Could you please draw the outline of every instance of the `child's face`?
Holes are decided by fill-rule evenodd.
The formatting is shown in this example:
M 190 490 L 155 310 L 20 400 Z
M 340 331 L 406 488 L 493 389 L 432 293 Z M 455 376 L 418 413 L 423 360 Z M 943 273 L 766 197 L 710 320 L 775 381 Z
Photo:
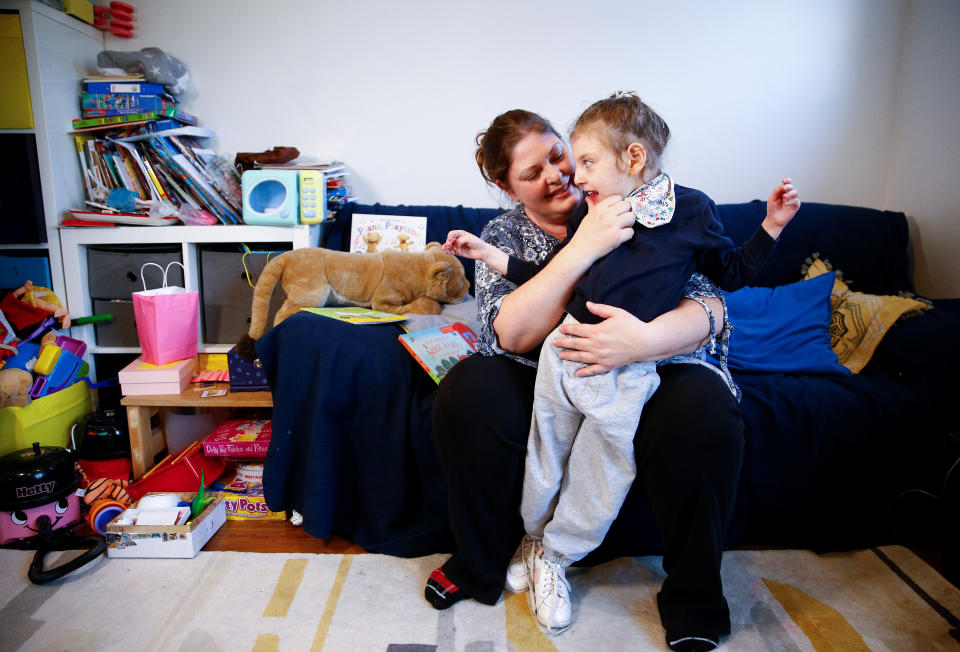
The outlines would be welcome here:
M 574 183 L 582 187 L 585 199 L 591 204 L 612 195 L 626 196 L 642 184 L 642 175 L 631 175 L 625 152 L 614 152 L 603 140 L 598 137 L 595 130 L 589 130 L 575 136 L 571 142 L 576 169 Z

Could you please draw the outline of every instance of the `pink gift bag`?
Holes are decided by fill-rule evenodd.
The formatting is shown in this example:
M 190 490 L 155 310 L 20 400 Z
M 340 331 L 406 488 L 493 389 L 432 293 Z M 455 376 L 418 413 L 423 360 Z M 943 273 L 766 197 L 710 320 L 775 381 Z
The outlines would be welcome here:
M 174 260 L 165 269 L 156 263 L 145 263 L 140 272 L 144 282 L 144 291 L 132 292 L 132 299 L 136 326 L 144 362 L 159 365 L 196 356 L 198 351 L 198 321 L 199 293 L 180 287 L 167 285 L 167 275 L 170 265 L 184 265 Z M 143 270 L 151 264 L 163 270 L 163 287 L 147 290 Z

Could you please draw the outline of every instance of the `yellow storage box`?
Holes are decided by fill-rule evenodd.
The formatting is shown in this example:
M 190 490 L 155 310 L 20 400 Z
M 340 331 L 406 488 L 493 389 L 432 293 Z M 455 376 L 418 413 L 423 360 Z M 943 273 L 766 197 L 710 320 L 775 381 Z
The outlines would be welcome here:
M 30 129 L 34 127 L 33 116 L 25 54 L 19 17 L 18 13 L 0 14 L 0 59 L 3 63 L 0 67 L 0 86 L 3 90 L 0 94 L 0 129 Z
M 94 23 L 94 5 L 93 0 L 64 0 L 64 12 L 68 14 L 76 17 L 91 25 Z
M 66 447 L 70 446 L 70 432 L 73 425 L 85 415 L 93 411 L 89 386 L 83 381 L 74 384 L 67 388 L 38 399 L 23 407 L 8 407 L 0 408 L 0 455 L 17 450 L 31 447 L 33 442 L 38 442 L 43 446 L 49 445 Z

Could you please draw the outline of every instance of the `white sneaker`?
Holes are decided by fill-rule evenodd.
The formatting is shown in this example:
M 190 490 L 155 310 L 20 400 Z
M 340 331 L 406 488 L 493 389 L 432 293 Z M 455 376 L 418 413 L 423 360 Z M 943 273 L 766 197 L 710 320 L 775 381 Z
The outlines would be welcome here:
M 527 565 L 526 565 L 530 552 L 537 540 L 529 535 L 525 535 L 520 545 L 512 558 L 508 567 L 505 583 L 505 588 L 509 591 L 515 593 L 521 593 L 527 591 L 529 586 Z
M 528 600 L 532 612 L 543 631 L 548 634 L 560 634 L 572 624 L 572 611 L 570 597 L 570 586 L 565 577 L 565 568 L 542 558 L 542 547 L 536 546 L 537 550 L 531 553 L 533 569 L 530 576 L 531 588 Z

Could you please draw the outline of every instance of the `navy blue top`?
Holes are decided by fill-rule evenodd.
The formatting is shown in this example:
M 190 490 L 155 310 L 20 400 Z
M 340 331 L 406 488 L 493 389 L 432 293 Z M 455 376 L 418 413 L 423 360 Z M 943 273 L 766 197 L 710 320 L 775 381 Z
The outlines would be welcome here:
M 701 191 L 675 184 L 676 204 L 674 215 L 668 224 L 652 228 L 634 224 L 632 237 L 592 265 L 577 283 L 566 311 L 582 323 L 596 323 L 603 321 L 586 308 L 587 301 L 612 305 L 626 310 L 643 321 L 649 321 L 677 306 L 687 282 L 695 271 L 699 271 L 724 290 L 732 291 L 750 282 L 777 242 L 761 227 L 739 248 L 724 233 L 715 203 Z M 519 285 L 533 277 L 572 237 L 585 215 L 580 212 L 568 221 L 568 236 L 554 252 L 539 264 L 510 257 L 506 278 Z

